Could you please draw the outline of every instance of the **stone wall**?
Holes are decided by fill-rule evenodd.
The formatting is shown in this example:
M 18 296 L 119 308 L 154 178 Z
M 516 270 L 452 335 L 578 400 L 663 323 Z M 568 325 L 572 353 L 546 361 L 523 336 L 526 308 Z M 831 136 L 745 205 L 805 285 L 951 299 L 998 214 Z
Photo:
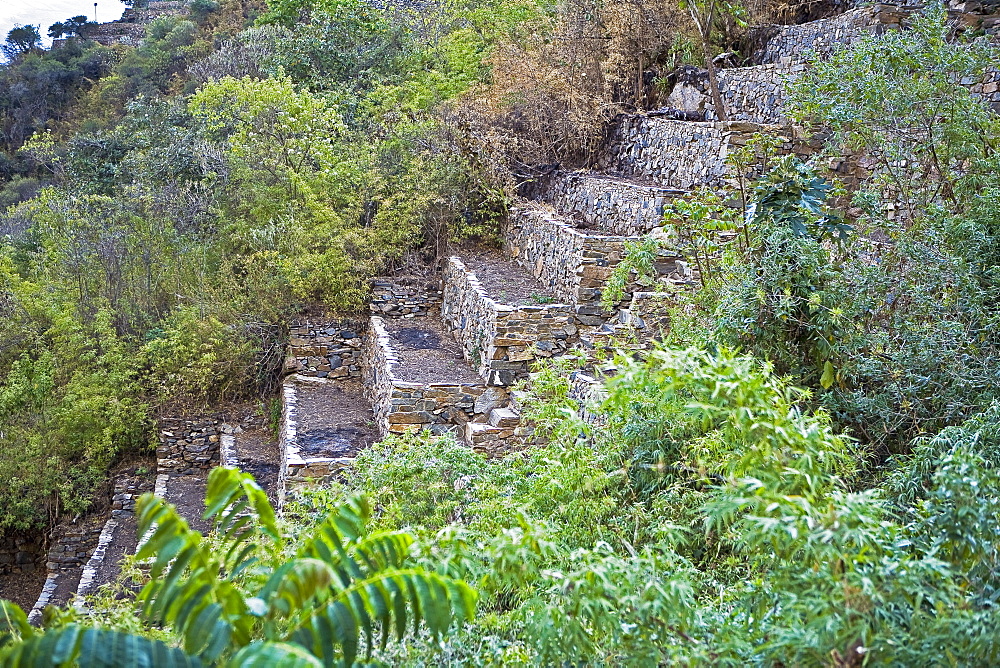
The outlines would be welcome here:
M 220 451 L 219 446 L 220 436 L 222 432 L 222 421 L 216 416 L 204 416 L 193 419 L 165 418 L 160 419 L 159 444 L 157 451 L 158 473 L 188 475 L 207 470 L 219 464 Z
M 46 567 L 49 572 L 74 570 L 81 567 L 87 563 L 94 548 L 98 544 L 99 533 L 94 531 L 92 526 L 80 525 L 76 526 L 65 526 L 57 529 L 57 537 L 51 544 L 46 557 Z
M 632 177 L 653 179 L 666 186 L 686 190 L 702 185 L 711 187 L 723 184 L 726 171 L 724 162 L 728 151 L 730 130 L 725 124 L 689 122 L 635 115 L 621 117 L 615 126 L 608 144 L 599 163 L 600 168 Z
M 796 77 L 803 69 L 802 65 L 787 66 L 772 64 L 751 67 L 724 69 L 717 72 L 721 96 L 730 121 L 740 121 L 764 124 L 787 124 L 789 120 L 784 113 L 784 103 L 787 82 Z M 718 120 L 711 96 L 706 94 L 705 105 L 706 120 Z
M 797 76 L 806 67 L 800 64 L 792 65 L 767 64 L 749 67 L 718 69 L 717 76 L 720 92 L 729 120 L 763 124 L 788 124 L 783 108 L 787 82 Z M 673 88 L 666 102 L 667 107 L 706 121 L 718 120 L 710 88 L 707 70 L 691 66 L 685 66 L 675 71 Z
M 725 68 L 717 70 L 720 94 L 724 102 L 729 120 L 765 124 L 788 124 L 789 120 L 784 112 L 786 84 L 799 76 L 813 53 L 822 58 L 829 57 L 835 48 L 843 47 L 867 34 L 879 34 L 889 30 L 898 30 L 906 25 L 908 15 L 918 8 L 882 4 L 853 10 L 831 18 L 798 25 L 761 27 L 754 41 L 763 44 L 750 59 L 761 64 L 749 67 Z M 719 120 L 709 88 L 707 71 L 686 65 L 672 75 L 676 82 L 665 106 L 709 121 Z M 968 81 L 962 82 L 996 109 L 1000 110 L 1000 74 L 994 71 L 982 82 Z M 952 19 L 956 24 L 974 27 L 1000 25 L 1000 17 L 979 17 L 952 11 Z
M 983 81 L 979 82 L 970 80 L 962 81 L 963 85 L 968 86 L 970 91 L 977 96 L 982 98 L 996 113 L 1000 113 L 1000 70 L 995 69 L 991 69 L 987 74 Z
M 368 325 L 365 321 L 349 319 L 308 318 L 292 322 L 285 367 L 286 373 L 296 373 L 302 376 L 325 378 L 361 378 L 360 354 L 364 329 Z
M 0 535 L 0 574 L 21 573 L 31 573 L 44 568 L 45 552 L 40 534 L 10 534 Z
M 830 18 L 797 25 L 765 27 L 758 29 L 772 34 L 761 49 L 752 55 L 752 62 L 763 64 L 789 64 L 806 62 L 812 54 L 827 58 L 834 49 L 848 44 L 867 34 L 882 32 L 889 29 L 899 29 L 905 20 L 909 10 L 893 5 L 878 4 L 872 7 L 861 7 Z
M 539 306 L 514 306 L 502 304 L 491 298 L 482 287 L 475 273 L 467 269 L 459 258 L 453 257 L 447 261 L 444 274 L 444 297 L 442 307 L 442 320 L 463 347 L 465 357 L 489 385 L 510 386 L 517 380 L 527 376 L 530 364 L 538 358 L 546 358 L 561 354 L 578 341 L 579 328 L 573 306 L 557 304 Z
M 608 234 L 626 236 L 644 235 L 661 223 L 664 206 L 685 191 L 587 172 L 560 172 L 540 176 L 527 183 L 522 190 L 527 198 L 548 203 L 562 213 L 571 215 L 587 226 Z
M 760 33 L 756 41 L 763 45 L 751 54 L 751 61 L 760 64 L 789 64 L 806 62 L 813 53 L 821 58 L 827 57 L 836 49 L 850 44 L 867 34 L 880 34 L 890 30 L 899 30 L 906 27 L 912 14 L 921 10 L 928 2 L 877 3 L 871 6 L 857 8 L 833 17 L 797 25 L 777 26 L 766 26 L 756 29 Z M 1000 30 L 1000 15 L 984 16 L 969 3 L 950 2 L 949 19 L 951 24 L 960 30 L 981 30 L 988 34 L 996 35 Z
M 600 427 L 606 424 L 606 418 L 594 410 L 603 401 L 606 395 L 602 383 L 593 376 L 580 371 L 571 373 L 568 397 L 576 401 L 579 407 L 578 416 L 586 423 L 594 427 Z
M 372 293 L 370 309 L 372 315 L 389 318 L 396 317 L 413 317 L 426 316 L 432 310 L 437 308 L 441 302 L 441 287 L 438 278 L 416 277 L 377 278 L 372 284 Z
M 629 176 L 654 180 L 667 186 L 689 190 L 701 186 L 716 188 L 733 184 L 726 161 L 730 153 L 744 146 L 758 133 L 771 134 L 783 140 L 777 151 L 783 154 L 793 153 L 806 160 L 820 151 L 824 140 L 822 136 L 807 137 L 799 135 L 797 128 L 741 122 L 687 122 L 645 115 L 627 115 L 621 117 L 612 132 L 602 163 L 605 169 Z M 827 164 L 832 174 L 851 184 L 858 179 L 858 167 L 855 161 L 831 158 Z
M 785 114 L 786 86 L 802 73 L 806 66 L 802 64 L 783 65 L 769 64 L 751 67 L 722 69 L 717 71 L 721 95 L 730 121 L 760 124 L 789 124 L 790 120 Z M 668 100 L 668 105 L 686 112 L 703 115 L 708 122 L 717 120 L 714 103 L 708 87 L 707 72 L 702 71 L 702 76 L 686 77 L 684 82 L 678 84 Z M 981 81 L 966 80 L 962 83 L 995 110 L 1000 112 L 1000 71 L 993 70 Z
M 366 396 L 371 403 L 379 431 L 382 436 L 394 433 L 416 432 L 427 429 L 434 433 L 456 432 L 468 422 L 486 422 L 491 409 L 507 404 L 509 394 L 505 389 L 478 384 L 424 383 L 405 382 L 398 379 L 392 371 L 398 360 L 382 318 L 372 317 L 370 326 L 365 336 L 363 376 Z
M 589 234 L 575 228 L 542 205 L 530 203 L 522 203 L 512 207 L 505 232 L 505 246 L 510 257 L 530 271 L 537 279 L 550 288 L 560 301 L 573 305 L 578 325 L 599 326 L 609 317 L 600 304 L 601 290 L 624 255 L 625 242 L 637 238 Z M 685 272 L 683 258 L 665 253 L 657 263 L 657 270 L 661 277 L 684 281 L 690 274 Z M 626 292 L 623 303 L 631 299 L 631 293 L 643 287 L 633 283 Z

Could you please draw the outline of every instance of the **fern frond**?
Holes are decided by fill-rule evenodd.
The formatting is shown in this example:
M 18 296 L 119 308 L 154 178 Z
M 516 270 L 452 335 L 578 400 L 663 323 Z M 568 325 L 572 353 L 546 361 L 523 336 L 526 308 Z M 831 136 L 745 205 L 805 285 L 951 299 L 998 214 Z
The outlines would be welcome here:
M 280 617 L 287 617 L 305 608 L 307 603 L 326 595 L 335 575 L 330 566 L 318 559 L 296 559 L 283 565 L 274 572 L 258 595 L 259 599 L 265 602 L 267 616 L 271 618 Z
M 209 476 L 206 492 L 206 510 L 203 518 L 213 520 L 215 532 L 223 538 L 224 543 L 228 546 L 224 561 L 226 569 L 236 575 L 256 561 L 253 555 L 260 543 L 260 538 L 267 537 L 273 545 L 268 548 L 273 554 L 281 551 L 282 536 L 279 530 L 274 510 L 264 491 L 250 475 L 231 467 L 216 467 Z
M 82 668 L 120 668 L 136 666 L 154 666 L 158 668 L 199 668 L 204 665 L 200 659 L 162 642 L 118 631 L 83 627 L 73 624 L 56 630 L 50 630 L 0 652 L 0 667 L 9 668 L 30 666 L 37 668 L 73 665 Z
M 323 664 L 302 647 L 288 643 L 256 642 L 240 650 L 227 664 L 227 668 L 322 668 Z
M 0 648 L 13 641 L 14 642 L 32 637 L 35 631 L 28 621 L 27 616 L 19 606 L 8 600 L 0 599 Z
M 309 649 L 328 665 L 335 659 L 334 647 L 342 646 L 345 665 L 351 665 L 357 656 L 361 632 L 365 634 L 369 650 L 373 647 L 373 629 L 377 623 L 382 629 L 380 645 L 385 646 L 391 628 L 401 639 L 410 625 L 415 631 L 423 622 L 436 638 L 453 624 L 470 620 L 475 610 L 476 594 L 466 583 L 416 569 L 386 571 L 355 583 L 335 595 L 326 606 L 315 612 L 291 633 L 290 639 Z

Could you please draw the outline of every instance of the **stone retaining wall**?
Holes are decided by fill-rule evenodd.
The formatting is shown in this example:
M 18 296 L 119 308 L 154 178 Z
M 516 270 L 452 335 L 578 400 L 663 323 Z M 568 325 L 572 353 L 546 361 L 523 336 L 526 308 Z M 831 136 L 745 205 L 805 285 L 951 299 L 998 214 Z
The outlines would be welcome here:
M 767 64 L 757 66 L 722 69 L 716 70 L 720 92 L 729 120 L 762 124 L 788 124 L 783 108 L 787 81 L 791 80 L 804 70 L 805 66 L 800 64 L 790 65 Z M 668 108 L 675 109 L 708 121 L 714 121 L 718 119 L 711 93 L 707 70 L 685 65 L 674 73 L 675 84 L 666 102 Z
M 833 17 L 797 25 L 763 27 L 757 30 L 773 32 L 773 36 L 768 39 L 762 49 L 752 55 L 752 61 L 761 64 L 789 64 L 805 62 L 813 54 L 827 58 L 835 49 L 846 45 L 870 33 L 900 28 L 910 10 L 896 6 L 879 4 L 872 7 L 857 8 Z
M 291 327 L 288 351 L 285 368 L 286 372 L 310 377 L 327 378 L 361 378 L 361 365 L 360 354 L 364 332 L 367 322 L 353 319 L 340 319 L 310 318 L 293 322 Z
M 52 542 L 46 557 L 46 569 L 50 572 L 72 570 L 82 567 L 88 560 L 98 541 L 98 534 L 94 534 L 93 527 L 77 526 L 67 526 L 58 531 L 58 537 Z
M 372 295 L 370 305 L 370 314 L 388 318 L 425 316 L 441 304 L 441 288 L 439 280 L 422 277 L 392 277 L 375 279 L 372 284 Z
M 758 133 L 769 134 L 782 140 L 777 149 L 780 154 L 792 153 L 804 160 L 816 155 L 824 144 L 824 136 L 804 137 L 799 128 L 741 122 L 687 122 L 643 115 L 622 116 L 612 133 L 602 164 L 605 168 L 628 176 L 654 180 L 671 187 L 691 189 L 701 186 L 716 188 L 734 184 L 726 160 L 730 153 L 743 147 Z M 823 165 L 830 175 L 841 179 L 850 187 L 864 176 L 864 170 L 854 157 L 829 157 Z
M 126 521 L 135 515 L 136 502 L 142 494 L 152 491 L 163 497 L 166 491 L 153 489 L 153 481 L 141 476 L 124 476 L 116 479 L 113 495 L 111 515 L 97 539 L 96 544 L 81 574 L 77 589 L 77 596 L 85 596 L 93 591 L 107 555 L 107 550 L 116 533 L 124 530 L 127 526 Z M 166 477 L 164 473 L 157 477 Z
M 41 536 L 28 534 L 0 535 L 0 574 L 19 573 L 32 573 L 44 568 L 45 554 Z
M 632 177 L 653 179 L 666 186 L 686 190 L 701 186 L 719 186 L 724 183 L 726 172 L 725 160 L 733 131 L 725 124 L 681 121 L 637 115 L 622 117 L 614 129 L 609 143 L 599 164 L 600 168 Z M 752 134 L 749 128 L 744 133 Z
M 881 34 L 890 30 L 899 30 L 906 27 L 911 15 L 922 10 L 923 6 L 930 3 L 922 0 L 918 2 L 878 3 L 868 7 L 860 7 L 833 17 L 797 25 L 765 26 L 756 29 L 760 36 L 756 41 L 763 44 L 751 56 L 751 62 L 762 64 L 790 64 L 806 62 L 813 54 L 826 59 L 835 49 L 845 47 L 867 34 Z M 981 30 L 988 34 L 995 35 L 1000 31 L 1000 18 L 996 15 L 984 16 L 971 5 L 979 3 L 952 3 L 948 13 L 951 24 L 961 30 Z
M 219 443 L 222 430 L 222 422 L 217 416 L 205 416 L 193 419 L 171 418 L 161 418 L 160 423 L 159 435 L 160 444 L 157 449 L 157 462 L 158 472 L 183 475 L 188 475 L 211 469 L 219 463 Z
M 560 301 L 573 305 L 578 324 L 586 326 L 601 326 L 609 316 L 600 305 L 601 290 L 624 255 L 626 241 L 638 239 L 635 237 L 611 236 L 586 233 L 573 227 L 544 206 L 530 203 L 523 203 L 512 207 L 505 233 L 505 245 L 509 256 L 530 271 L 537 279 L 550 288 Z M 656 263 L 659 275 L 678 280 L 686 280 L 682 257 L 665 255 Z M 643 287 L 633 283 L 626 292 L 623 303 L 631 299 L 631 293 Z
M 723 69 L 717 72 L 721 96 L 730 121 L 740 121 L 764 124 L 787 124 L 789 120 L 784 113 L 785 93 L 787 82 L 796 77 L 803 70 L 804 66 L 798 65 L 787 66 L 772 64 L 752 67 Z M 711 94 L 706 89 L 705 106 L 706 120 L 718 120 Z
M 562 213 L 571 215 L 588 226 L 609 234 L 627 236 L 643 235 L 661 224 L 664 206 L 685 191 L 648 184 L 644 184 L 587 172 L 557 172 L 540 176 L 524 186 L 523 193 L 527 198 L 546 202 Z
M 606 417 L 596 412 L 595 409 L 606 396 L 603 385 L 599 380 L 585 373 L 577 371 L 571 374 L 568 397 L 576 401 L 578 405 L 578 416 L 586 423 L 594 427 L 600 427 L 606 424 Z
M 488 386 L 484 384 L 420 383 L 400 381 L 392 371 L 398 360 L 382 318 L 372 317 L 370 326 L 365 336 L 363 376 L 366 396 L 371 403 L 379 431 L 383 437 L 389 434 L 415 432 L 427 429 L 434 433 L 456 432 L 468 422 L 486 422 L 490 411 L 495 407 L 507 405 L 508 392 L 502 388 Z
M 442 320 L 463 347 L 465 357 L 489 385 L 510 386 L 517 380 L 527 376 L 530 364 L 538 358 L 546 358 L 562 354 L 579 340 L 579 330 L 574 307 L 563 304 L 553 304 L 541 306 L 514 306 L 502 304 L 491 298 L 482 287 L 475 273 L 467 269 L 458 257 L 450 257 L 446 265 L 444 275 L 444 298 L 442 308 Z

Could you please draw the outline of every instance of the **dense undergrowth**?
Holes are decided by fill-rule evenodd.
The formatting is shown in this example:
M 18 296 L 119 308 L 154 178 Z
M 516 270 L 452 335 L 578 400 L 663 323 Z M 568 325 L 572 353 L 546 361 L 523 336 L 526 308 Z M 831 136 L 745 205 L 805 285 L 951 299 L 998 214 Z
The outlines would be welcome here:
M 530 381 L 529 416 L 548 443 L 489 461 L 444 437 L 416 435 L 384 441 L 363 453 L 343 480 L 288 503 L 281 523 L 250 480 L 220 469 L 209 502 L 217 533 L 196 537 L 166 506 L 148 498 L 143 522 L 162 527 L 148 552 L 158 558 L 139 617 L 111 591 L 90 602 L 117 635 L 97 636 L 72 609 L 48 614 L 48 635 L 34 635 L 9 607 L 0 618 L 0 646 L 26 655 L 51 647 L 127 646 L 134 633 L 151 639 L 135 652 L 177 650 L 171 661 L 318 663 L 367 653 L 390 665 L 993 665 L 999 660 L 1000 534 L 1000 352 L 997 348 L 1000 118 L 964 87 L 999 57 L 994 44 L 951 35 L 942 12 L 931 8 L 907 30 L 863 40 L 808 71 L 791 90 L 793 111 L 802 125 L 829 133 L 827 153 L 807 163 L 779 155 L 765 136 L 730 158 L 741 177 L 733 193 L 696 193 L 667 212 L 665 233 L 633 246 L 621 272 L 650 270 L 658 246 L 670 245 L 697 259 L 701 282 L 696 295 L 679 295 L 662 345 L 643 355 L 623 349 L 598 364 L 610 377 L 586 423 L 567 394 L 575 357 L 541 366 Z M 643 72 L 677 65 L 699 50 L 685 4 L 633 4 L 455 3 L 405 19 L 358 2 L 289 0 L 262 7 L 230 3 L 190 18 L 158 19 L 140 49 L 105 48 L 78 39 L 63 52 L 24 52 L 1 75 L 38 91 L 40 71 L 66 78 L 65 96 L 5 98 L 5 213 L 0 270 L 0 483 L 0 528 L 38 526 L 62 511 L 80 512 L 116 456 L 147 445 L 151 417 L 171 401 L 198 404 L 269 390 L 277 369 L 284 320 L 313 301 L 348 310 L 363 301 L 366 280 L 415 248 L 431 256 L 457 235 L 490 238 L 522 163 L 584 164 L 610 114 L 649 102 Z M 872 178 L 851 192 L 826 178 L 826 159 L 862 153 L 872 159 Z M 752 8 L 722 14 L 713 49 L 731 45 Z M 405 642 L 384 644 L 390 628 Z M 23 111 L 28 98 L 46 110 Z

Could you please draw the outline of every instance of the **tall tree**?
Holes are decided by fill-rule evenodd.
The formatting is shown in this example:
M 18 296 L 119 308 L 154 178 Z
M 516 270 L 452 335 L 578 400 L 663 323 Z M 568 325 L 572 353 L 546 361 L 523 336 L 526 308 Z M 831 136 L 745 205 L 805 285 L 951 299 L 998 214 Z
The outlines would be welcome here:
M 8 32 L 5 43 L 0 48 L 9 61 L 13 61 L 21 55 L 39 48 L 41 37 L 37 26 L 29 25 L 23 26 L 16 26 Z

